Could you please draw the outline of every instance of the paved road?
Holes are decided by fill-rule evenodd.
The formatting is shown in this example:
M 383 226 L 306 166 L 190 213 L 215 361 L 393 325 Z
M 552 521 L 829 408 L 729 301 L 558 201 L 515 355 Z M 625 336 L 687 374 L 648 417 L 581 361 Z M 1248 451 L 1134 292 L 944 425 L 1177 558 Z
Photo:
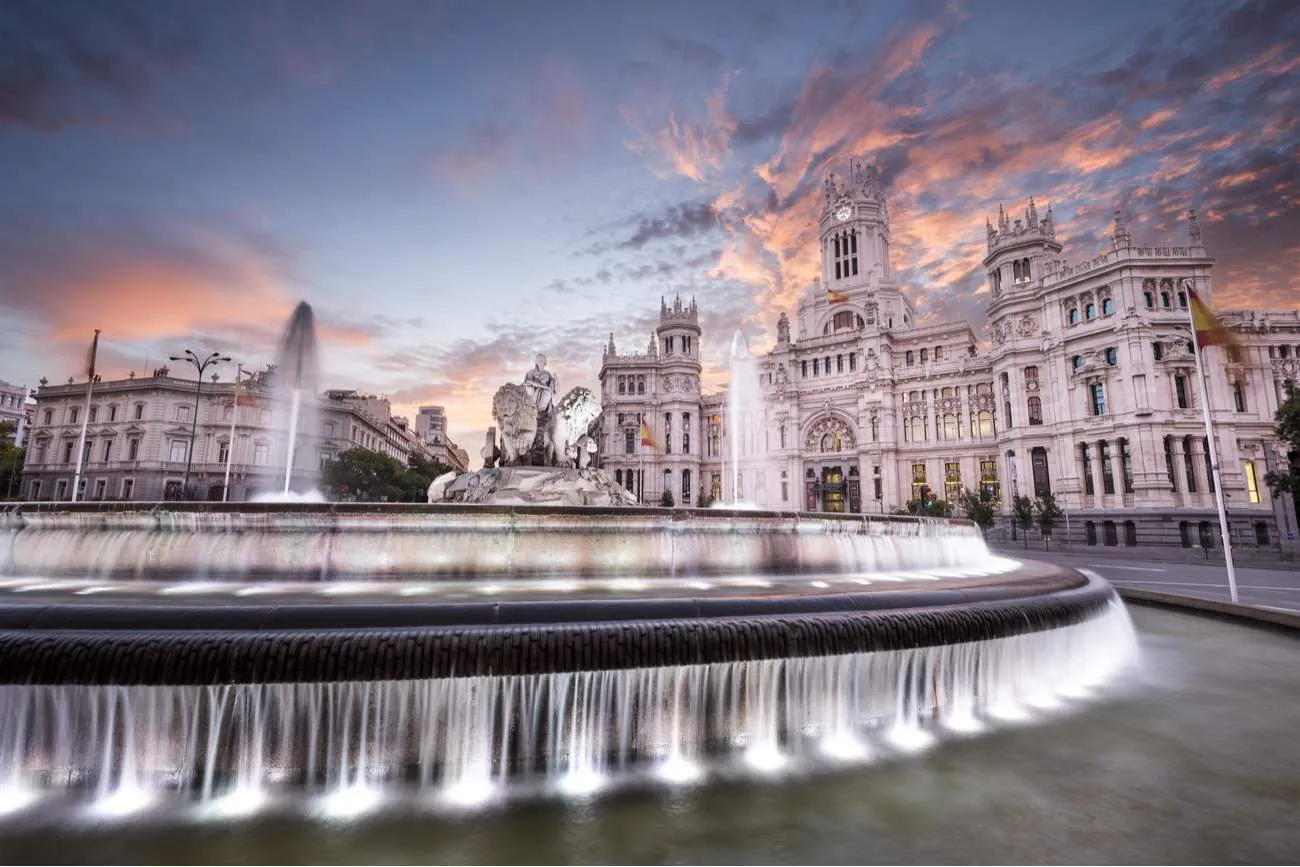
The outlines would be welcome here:
M 1006 556 L 1050 562 L 1074 568 L 1086 568 L 1099 574 L 1117 586 L 1124 586 L 1224 601 L 1229 600 L 1226 572 L 1221 564 L 1178 563 L 1111 556 L 1097 556 L 1082 552 L 1059 553 L 1029 550 L 1017 554 L 1012 548 L 1000 548 L 999 552 Z M 1290 611 L 1300 611 L 1300 567 L 1264 568 L 1243 564 L 1235 569 L 1239 603 Z

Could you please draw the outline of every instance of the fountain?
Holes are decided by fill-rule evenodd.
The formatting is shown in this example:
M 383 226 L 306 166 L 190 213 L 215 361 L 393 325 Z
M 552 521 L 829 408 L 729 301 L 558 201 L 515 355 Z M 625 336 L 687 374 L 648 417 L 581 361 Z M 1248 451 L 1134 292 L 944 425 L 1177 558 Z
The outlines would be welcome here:
M 277 356 L 276 389 L 280 405 L 288 405 L 289 413 L 283 429 L 286 441 L 284 482 L 279 496 L 272 494 L 261 500 L 295 500 L 316 501 L 322 499 L 313 484 L 301 485 L 296 492 L 292 487 L 298 444 L 298 429 L 314 430 L 312 412 L 317 395 L 319 367 L 317 355 L 317 345 L 313 311 L 308 303 L 300 302 L 295 308 L 282 336 Z
M 743 470 L 740 457 L 758 451 L 754 443 L 745 440 L 759 428 L 757 413 L 762 404 L 757 370 L 746 336 L 738 329 L 733 335 L 729 356 L 730 377 L 727 396 L 729 450 L 731 459 L 731 497 L 724 505 L 731 508 L 755 508 L 754 502 L 746 500 L 743 494 Z M 754 500 L 758 500 L 757 481 L 755 481 Z
M 993 556 L 972 524 L 900 517 L 782 513 L 751 509 L 667 510 L 628 506 L 603 471 L 591 466 L 594 395 L 576 388 L 561 398 L 542 356 L 521 385 L 505 384 L 492 402 L 503 440 L 483 454 L 488 466 L 444 485 L 446 502 L 423 504 L 21 504 L 0 519 L 0 809 L 31 818 L 67 815 L 113 820 L 144 811 L 240 815 L 303 801 L 325 816 L 356 815 L 402 797 L 457 810 L 541 792 L 577 799 L 635 780 L 680 787 L 719 774 L 774 775 L 916 753 L 939 741 L 1059 711 L 1102 688 L 1133 661 L 1137 647 L 1128 614 L 1108 584 L 1092 575 Z M 303 304 L 286 336 L 284 383 L 291 400 L 289 443 L 293 443 L 315 367 L 310 312 Z M 752 391 L 738 375 L 731 409 L 734 450 Z M 733 366 L 745 369 L 748 350 L 741 334 L 733 343 Z

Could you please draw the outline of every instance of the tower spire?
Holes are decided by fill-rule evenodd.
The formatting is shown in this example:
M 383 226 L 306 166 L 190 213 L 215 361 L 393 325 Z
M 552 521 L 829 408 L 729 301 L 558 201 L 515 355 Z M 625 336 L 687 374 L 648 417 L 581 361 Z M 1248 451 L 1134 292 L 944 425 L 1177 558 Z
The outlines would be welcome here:
M 1026 212 L 1026 219 L 1027 225 L 1031 228 L 1038 228 L 1039 221 L 1033 197 L 1029 196 L 1028 205 Z
M 1188 225 L 1188 235 L 1189 243 L 1195 246 L 1202 245 L 1202 237 L 1198 219 L 1194 209 L 1189 209 L 1187 213 Z

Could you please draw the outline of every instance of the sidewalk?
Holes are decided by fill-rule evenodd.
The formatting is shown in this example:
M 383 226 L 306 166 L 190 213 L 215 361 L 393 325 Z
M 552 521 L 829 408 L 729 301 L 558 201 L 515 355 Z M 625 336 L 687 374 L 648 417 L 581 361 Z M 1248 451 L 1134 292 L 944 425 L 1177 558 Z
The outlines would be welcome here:
M 1050 560 L 1056 557 L 1085 558 L 1095 560 L 1121 560 L 1173 564 L 1224 565 L 1224 557 L 1221 549 L 1182 548 L 1142 546 L 1126 547 L 1051 544 L 1046 550 L 1040 539 L 1030 539 L 1027 550 L 1022 541 L 989 540 L 988 546 L 991 551 L 1007 556 Z M 1269 569 L 1300 573 L 1300 563 L 1290 551 L 1280 553 L 1276 548 L 1233 548 L 1234 563 L 1260 569 Z

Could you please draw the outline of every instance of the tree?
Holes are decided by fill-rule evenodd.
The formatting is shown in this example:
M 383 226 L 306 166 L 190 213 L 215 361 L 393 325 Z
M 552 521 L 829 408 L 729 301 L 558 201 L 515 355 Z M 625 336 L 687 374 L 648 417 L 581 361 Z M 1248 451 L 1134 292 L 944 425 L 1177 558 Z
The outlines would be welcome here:
M 13 422 L 2 422 L 0 426 L 0 497 L 7 498 L 15 495 L 19 492 L 25 455 L 25 450 L 12 444 L 16 427 Z
M 322 480 L 333 495 L 355 499 L 359 501 L 397 501 L 402 499 L 404 491 L 401 481 L 407 470 L 399 461 L 385 454 L 358 447 L 354 447 L 339 454 L 337 458 L 327 463 L 322 472 Z
M 950 503 L 930 497 L 931 498 L 909 500 L 905 506 L 906 514 L 910 515 L 928 517 L 950 517 L 952 513 L 952 507 Z
M 1027 496 L 1021 495 L 1015 497 L 1012 502 L 1012 522 L 1023 531 L 1025 548 L 1028 548 L 1028 531 L 1035 523 L 1035 503 Z
M 675 507 L 675 500 L 671 490 L 664 490 L 660 498 L 659 503 L 660 507 Z
M 1036 505 L 1037 521 L 1044 538 L 1046 548 L 1054 529 L 1061 521 L 1062 513 L 1055 501 L 1054 496 L 1050 491 L 1043 491 L 1038 497 Z
M 709 508 L 714 503 L 711 495 L 705 493 L 703 489 L 701 489 L 696 500 L 696 508 Z
M 1272 471 L 1265 476 L 1265 482 L 1275 498 L 1289 492 L 1300 502 L 1300 390 L 1291 384 L 1287 389 L 1286 399 L 1279 407 L 1275 415 L 1276 428 L 1275 437 L 1287 447 L 1287 466 L 1284 472 Z
M 995 507 L 997 500 L 987 488 L 982 487 L 978 490 L 964 489 L 957 500 L 968 518 L 972 521 L 985 533 L 995 523 Z

